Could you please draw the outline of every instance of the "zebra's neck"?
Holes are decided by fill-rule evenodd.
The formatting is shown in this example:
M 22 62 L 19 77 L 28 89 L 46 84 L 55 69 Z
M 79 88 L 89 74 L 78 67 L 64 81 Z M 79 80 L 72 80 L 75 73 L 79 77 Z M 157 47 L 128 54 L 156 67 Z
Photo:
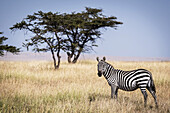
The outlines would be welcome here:
M 114 71 L 114 70 L 113 66 L 107 63 L 106 62 L 107 67 L 104 73 L 103 74 L 106 79 L 107 79 L 111 76 Z

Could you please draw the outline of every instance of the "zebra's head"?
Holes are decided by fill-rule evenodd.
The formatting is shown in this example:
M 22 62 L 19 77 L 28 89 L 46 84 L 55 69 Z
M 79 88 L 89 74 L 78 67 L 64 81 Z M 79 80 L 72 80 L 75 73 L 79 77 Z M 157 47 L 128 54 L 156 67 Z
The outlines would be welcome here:
M 98 75 L 100 78 L 105 71 L 107 67 L 106 62 L 105 63 L 106 58 L 104 56 L 102 60 L 99 60 L 99 57 L 96 58 L 98 62 L 97 68 L 98 66 Z

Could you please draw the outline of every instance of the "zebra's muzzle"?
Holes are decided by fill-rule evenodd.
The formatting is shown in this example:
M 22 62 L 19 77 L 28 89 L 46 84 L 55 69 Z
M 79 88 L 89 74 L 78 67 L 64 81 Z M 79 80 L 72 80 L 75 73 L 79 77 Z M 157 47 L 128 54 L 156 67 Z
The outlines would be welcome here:
M 101 77 L 102 75 L 102 73 L 100 72 L 98 72 L 98 76 Z

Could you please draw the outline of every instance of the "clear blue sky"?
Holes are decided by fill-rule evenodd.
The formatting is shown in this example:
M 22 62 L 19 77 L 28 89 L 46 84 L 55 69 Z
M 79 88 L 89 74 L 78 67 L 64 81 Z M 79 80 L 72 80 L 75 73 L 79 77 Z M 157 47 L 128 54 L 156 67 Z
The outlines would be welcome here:
M 97 53 L 91 52 L 94 54 L 100 55 L 119 56 L 144 57 L 170 57 L 170 0 L 26 0 L 0 0 L 0 31 L 4 32 L 4 35 L 10 39 L 6 42 L 12 45 L 14 45 L 18 47 L 22 47 L 22 43 L 26 38 L 30 38 L 22 31 L 18 31 L 13 33 L 8 29 L 17 22 L 19 22 L 29 14 L 32 14 L 37 11 L 41 10 L 45 12 L 50 11 L 54 12 L 69 13 L 74 11 L 79 12 L 85 10 L 85 7 L 99 8 L 103 8 L 103 14 L 110 16 L 116 16 L 118 19 L 118 21 L 122 21 L 124 24 L 119 26 L 117 30 L 111 29 L 104 30 L 102 36 L 103 40 L 98 40 L 99 47 L 94 49 Z M 27 49 L 21 48 L 25 51 Z

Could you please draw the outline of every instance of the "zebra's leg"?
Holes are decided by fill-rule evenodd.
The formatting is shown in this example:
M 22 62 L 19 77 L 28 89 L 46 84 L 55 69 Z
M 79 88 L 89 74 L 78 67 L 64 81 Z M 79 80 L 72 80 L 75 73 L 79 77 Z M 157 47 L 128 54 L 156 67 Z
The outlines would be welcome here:
M 158 108 L 157 99 L 155 91 L 154 91 L 149 87 L 147 88 L 148 90 L 151 94 L 154 99 L 156 107 L 157 108 Z
M 113 99 L 114 87 L 115 86 L 111 85 L 111 98 Z
M 147 101 L 147 95 L 148 97 L 146 90 L 147 89 L 141 89 L 141 91 L 144 97 L 144 107 L 146 107 Z
M 113 100 L 113 95 L 114 93 L 114 98 L 117 99 L 118 87 L 114 85 L 111 85 L 111 97 Z
M 118 87 L 116 87 L 115 90 L 115 97 L 117 100 L 118 92 Z

